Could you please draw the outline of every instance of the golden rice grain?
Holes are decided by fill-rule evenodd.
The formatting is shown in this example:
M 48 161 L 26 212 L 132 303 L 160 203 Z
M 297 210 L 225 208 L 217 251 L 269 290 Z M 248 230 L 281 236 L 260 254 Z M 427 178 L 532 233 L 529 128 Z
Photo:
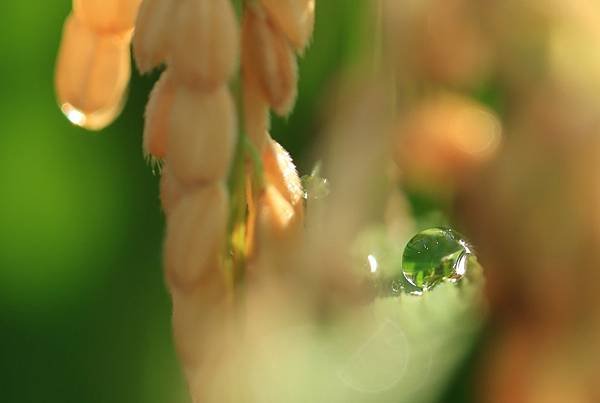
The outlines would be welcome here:
M 104 126 L 97 123 L 99 120 L 108 123 L 120 112 L 123 97 L 130 77 L 129 40 L 129 34 L 117 35 L 99 35 L 86 27 L 83 23 L 73 16 L 69 16 L 65 24 L 61 45 L 58 56 L 55 79 L 56 92 L 59 104 L 70 120 L 85 127 L 90 125 L 89 116 L 96 115 L 96 126 Z M 99 116 L 103 118 L 98 120 Z
M 280 31 L 284 32 L 287 38 L 297 51 L 302 52 L 307 45 L 311 37 L 314 25 L 315 11 L 315 0 L 259 0 Z
M 234 103 L 227 88 L 222 87 L 213 92 L 204 92 L 179 86 L 176 90 L 170 121 L 170 130 L 167 142 L 168 151 L 166 159 L 171 168 L 174 175 L 184 184 L 190 184 L 207 183 L 221 180 L 227 176 L 232 158 L 234 149 L 236 134 L 236 117 Z
M 183 195 L 179 201 L 169 213 L 165 243 L 165 265 L 167 278 L 171 286 L 181 290 L 186 290 L 195 288 L 205 280 L 210 279 L 214 272 L 219 270 L 224 249 L 228 218 L 228 196 L 224 185 L 221 182 L 197 188 Z
M 139 70 L 143 73 L 147 72 L 166 61 L 168 55 L 170 50 L 172 34 L 171 33 L 177 8 L 180 2 L 172 0 L 144 0 L 140 7 L 133 38 L 133 48 L 136 61 Z
M 179 6 L 176 19 L 173 25 L 173 44 L 171 64 L 178 80 L 186 84 L 197 88 L 210 89 L 225 83 L 234 72 L 237 67 L 238 57 L 238 31 L 235 13 L 229 0 L 187 0 Z
M 228 309 L 225 289 L 220 278 L 221 274 L 217 269 L 207 275 L 207 281 L 200 286 L 192 290 L 183 290 L 175 289 L 171 291 L 173 314 L 173 330 L 176 350 L 187 370 L 195 369 L 202 365 L 210 368 L 210 364 L 206 362 L 207 351 L 216 350 L 220 343 L 217 338 L 223 336 L 216 331 L 224 321 L 224 314 Z
M 172 79 L 169 70 L 163 72 L 160 78 L 155 85 L 151 93 L 146 107 L 144 131 L 143 136 L 143 146 L 144 154 L 160 159 L 164 158 L 166 154 L 167 136 L 173 103 L 175 90 L 175 84 Z
M 267 145 L 269 139 L 268 132 L 270 124 L 269 105 L 256 79 L 255 75 L 249 72 L 244 65 L 243 80 L 243 100 L 244 128 L 247 135 L 260 154 Z
M 270 138 L 269 144 L 263 154 L 263 162 L 265 177 L 268 183 L 272 184 L 286 200 L 286 201 L 292 205 L 297 213 L 302 213 L 302 204 L 303 190 L 299 176 L 290 156 L 288 152 L 278 143 Z
M 77 18 L 83 22 L 90 28 L 97 32 L 104 33 L 122 33 L 133 28 L 138 10 L 141 0 L 73 0 L 73 11 Z
M 278 189 L 273 185 L 270 184 L 266 186 L 263 196 L 259 203 L 258 222 L 257 224 L 259 233 L 259 240 L 265 240 L 265 232 L 268 237 L 277 236 L 284 237 L 294 225 L 293 224 L 298 222 L 295 209 L 292 205 Z
M 163 211 L 167 214 L 177 205 L 186 190 L 183 186 L 171 172 L 169 165 L 165 163 L 162 168 L 160 182 L 160 199 Z
M 280 115 L 287 115 L 293 107 L 296 97 L 297 71 L 296 58 L 285 37 L 273 25 L 262 8 L 258 6 L 247 6 L 244 18 L 243 33 L 244 68 L 255 72 L 261 88 L 273 109 Z

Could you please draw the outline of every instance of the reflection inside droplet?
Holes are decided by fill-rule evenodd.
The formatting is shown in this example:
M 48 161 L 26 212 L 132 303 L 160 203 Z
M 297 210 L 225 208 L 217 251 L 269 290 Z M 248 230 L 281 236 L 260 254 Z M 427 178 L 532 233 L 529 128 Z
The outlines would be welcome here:
M 406 277 L 403 272 L 402 278 L 403 277 L 404 282 L 403 287 L 405 293 L 411 295 L 415 296 L 419 296 L 423 294 L 423 290 L 420 288 L 416 286 L 410 281 Z
M 459 258 L 455 266 L 455 275 L 462 277 L 466 274 L 467 261 L 468 261 L 469 254 L 467 253 L 463 253 Z
M 64 103 L 66 104 L 61 105 L 61 109 L 64 114 L 71 123 L 77 126 L 84 127 L 86 122 L 86 118 L 85 114 L 68 103 Z

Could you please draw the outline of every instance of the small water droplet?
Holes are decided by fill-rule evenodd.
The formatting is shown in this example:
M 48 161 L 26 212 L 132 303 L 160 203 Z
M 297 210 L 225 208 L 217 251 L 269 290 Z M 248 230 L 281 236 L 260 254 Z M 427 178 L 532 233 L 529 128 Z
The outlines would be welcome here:
M 414 287 L 416 291 L 428 291 L 444 280 L 457 282 L 466 274 L 469 258 L 472 254 L 470 246 L 461 235 L 451 229 L 443 228 L 432 228 L 423 231 L 414 236 L 407 244 L 403 255 L 402 268 L 404 276 L 410 285 Z
M 320 163 L 317 163 L 313 169 L 310 175 L 305 175 L 301 177 L 301 181 L 303 189 L 304 190 L 303 195 L 304 199 L 309 200 L 315 200 L 322 199 L 328 196 L 330 192 L 330 186 L 329 181 L 325 178 L 321 177 L 320 173 L 321 167 Z
M 113 121 L 123 108 L 124 100 L 121 100 L 120 102 L 109 108 L 92 112 L 86 112 L 67 102 L 61 104 L 60 106 L 61 110 L 65 116 L 72 124 L 90 130 L 101 130 Z
M 391 285 L 391 289 L 393 294 L 399 294 L 402 290 L 402 283 L 400 280 L 396 279 L 393 279 Z

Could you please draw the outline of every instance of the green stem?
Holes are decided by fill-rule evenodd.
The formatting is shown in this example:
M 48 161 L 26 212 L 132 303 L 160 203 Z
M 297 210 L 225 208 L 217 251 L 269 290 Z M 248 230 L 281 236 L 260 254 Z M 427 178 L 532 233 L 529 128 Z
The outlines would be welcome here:
M 243 87 L 241 71 L 239 72 L 231 86 L 231 90 L 234 95 L 238 118 L 238 134 L 234 157 L 228 181 L 228 185 L 230 197 L 230 216 L 228 228 L 228 238 L 226 254 L 226 264 L 234 291 L 242 285 L 244 281 L 247 261 L 246 238 L 246 226 L 248 215 L 248 202 L 246 192 L 246 170 L 248 166 L 247 162 L 251 163 L 253 175 L 252 180 L 255 195 L 260 193 L 264 185 L 262 159 L 258 152 L 244 132 L 243 99 L 242 95 Z M 232 0 L 236 11 L 241 21 L 245 0 Z

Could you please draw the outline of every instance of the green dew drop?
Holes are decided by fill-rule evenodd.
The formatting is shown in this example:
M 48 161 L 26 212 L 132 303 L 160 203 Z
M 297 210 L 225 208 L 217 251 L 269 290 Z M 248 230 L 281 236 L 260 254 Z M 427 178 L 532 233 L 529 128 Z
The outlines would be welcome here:
M 402 271 L 405 278 L 416 291 L 429 291 L 442 281 L 456 282 L 466 274 L 469 258 L 472 254 L 471 248 L 468 243 L 460 234 L 453 230 L 445 228 L 431 228 L 418 233 L 407 244 L 404 251 L 402 261 Z
M 321 164 L 317 163 L 309 175 L 305 175 L 301 177 L 301 181 L 304 192 L 303 197 L 307 200 L 317 200 L 325 198 L 329 195 L 330 191 L 330 185 L 327 179 L 321 176 Z

